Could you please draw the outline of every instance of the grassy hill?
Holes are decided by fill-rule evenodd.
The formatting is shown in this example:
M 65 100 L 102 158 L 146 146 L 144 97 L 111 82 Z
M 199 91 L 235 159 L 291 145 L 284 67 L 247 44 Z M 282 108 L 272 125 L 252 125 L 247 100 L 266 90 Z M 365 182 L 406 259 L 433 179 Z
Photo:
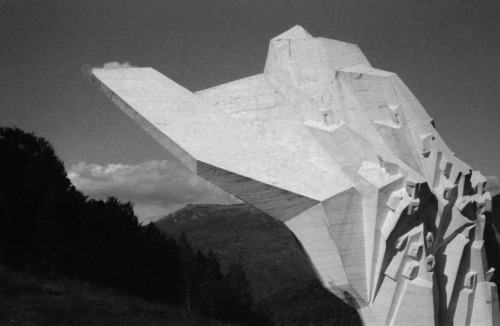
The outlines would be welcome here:
M 192 245 L 204 251 L 213 251 L 218 257 L 223 269 L 235 261 L 243 265 L 255 301 L 277 325 L 356 325 L 361 323 L 357 313 L 321 286 L 309 262 L 298 241 L 285 225 L 266 214 L 248 205 L 243 204 L 230 206 L 216 205 L 189 205 L 157 222 L 157 227 L 165 233 L 178 238 L 184 231 Z
M 16 273 L 0 265 L 0 325 L 161 325 L 194 326 L 202 325 L 215 326 L 230 325 L 212 319 L 208 319 L 189 311 L 183 309 L 150 302 L 85 283 L 64 279 L 52 280 L 45 277 Z

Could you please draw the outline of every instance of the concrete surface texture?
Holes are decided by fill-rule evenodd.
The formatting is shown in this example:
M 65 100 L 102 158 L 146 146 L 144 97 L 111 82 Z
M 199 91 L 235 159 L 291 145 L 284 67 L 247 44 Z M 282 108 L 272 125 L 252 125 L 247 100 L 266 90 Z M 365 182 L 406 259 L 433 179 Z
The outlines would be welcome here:
M 322 284 L 333 293 L 357 309 L 366 325 L 500 325 L 497 288 L 489 280 L 492 274 L 486 263 L 483 244 L 484 212 L 491 209 L 491 195 L 484 191 L 485 178 L 458 159 L 442 140 L 424 108 L 396 74 L 373 68 L 356 45 L 312 36 L 298 25 L 271 40 L 264 73 L 193 93 L 151 68 L 93 69 L 92 80 L 114 103 L 192 171 L 220 188 L 285 223 L 301 242 Z

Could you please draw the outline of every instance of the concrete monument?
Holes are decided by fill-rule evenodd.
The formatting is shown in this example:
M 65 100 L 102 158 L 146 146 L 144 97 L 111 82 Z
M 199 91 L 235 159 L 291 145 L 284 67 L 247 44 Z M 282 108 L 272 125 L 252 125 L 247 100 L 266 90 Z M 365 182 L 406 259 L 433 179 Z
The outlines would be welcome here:
M 285 223 L 301 242 L 322 284 L 333 293 L 357 309 L 366 325 L 500 325 L 497 289 L 489 280 L 494 270 L 487 268 L 483 247 L 484 211 L 491 209 L 491 195 L 484 191 L 485 178 L 456 157 L 439 135 L 426 111 L 396 74 L 373 68 L 356 45 L 323 38 L 314 38 L 299 25 L 271 40 L 264 73 L 193 93 L 151 68 L 93 69 L 92 80 L 121 109 L 189 169 L 220 188 Z

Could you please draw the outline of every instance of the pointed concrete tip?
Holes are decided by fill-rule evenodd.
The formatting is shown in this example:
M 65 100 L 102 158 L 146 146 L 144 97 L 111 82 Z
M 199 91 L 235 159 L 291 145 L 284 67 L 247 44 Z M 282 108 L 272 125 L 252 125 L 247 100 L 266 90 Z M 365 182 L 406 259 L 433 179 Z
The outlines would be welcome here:
M 313 37 L 304 29 L 304 28 L 299 25 L 297 25 L 279 35 L 273 38 L 272 41 L 275 40 L 286 40 L 305 39 L 309 39 Z

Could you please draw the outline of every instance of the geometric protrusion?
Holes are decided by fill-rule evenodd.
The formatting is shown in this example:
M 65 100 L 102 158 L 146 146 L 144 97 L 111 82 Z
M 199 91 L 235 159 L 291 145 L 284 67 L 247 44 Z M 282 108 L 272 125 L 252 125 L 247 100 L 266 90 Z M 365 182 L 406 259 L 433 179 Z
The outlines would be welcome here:
M 488 282 L 490 282 L 491 279 L 494 274 L 495 270 L 495 268 L 491 267 L 485 274 L 485 280 Z
M 466 274 L 464 282 L 464 286 L 471 289 L 475 289 L 474 288 L 476 282 L 477 274 L 476 272 L 470 272 Z
M 428 272 L 433 271 L 433 270 L 435 266 L 435 259 L 433 255 L 429 255 L 426 259 L 427 270 Z
M 422 149 L 422 153 L 424 157 L 429 157 L 431 151 L 432 143 L 433 138 L 432 133 L 426 133 L 428 134 L 424 134 L 420 135 L 421 145 Z
M 422 245 L 423 244 L 414 242 L 413 244 L 412 242 L 407 252 L 408 256 L 409 256 L 415 259 L 418 259 L 421 252 L 422 246 Z
M 453 163 L 447 160 L 446 155 L 442 155 L 442 158 L 440 164 L 440 169 L 443 175 L 444 175 L 448 178 L 450 176 L 452 168 Z
M 413 279 L 417 276 L 419 267 L 419 262 L 415 261 L 411 261 L 407 263 L 406 264 L 402 272 L 402 275 L 408 279 L 412 280 Z
M 328 126 L 333 125 L 335 124 L 332 112 L 331 110 L 321 110 L 321 114 L 323 118 L 323 123 Z
M 392 106 L 394 105 L 389 105 L 390 112 L 391 114 L 391 118 L 392 122 L 396 124 L 400 124 L 401 123 L 400 118 L 400 114 L 401 114 L 400 110 L 400 106 L 398 105 Z
M 415 213 L 418 209 L 420 202 L 420 200 L 418 199 L 412 199 L 409 204 L 408 207 L 408 215 L 411 215 Z
M 452 183 L 445 182 L 445 184 L 443 188 L 443 198 L 447 200 L 450 200 L 452 191 L 455 185 L 451 184 Z
M 461 201 L 459 202 L 457 201 L 455 205 L 456 205 L 458 210 L 462 213 L 467 206 L 472 200 L 470 196 L 463 196 Z
M 395 211 L 397 208 L 402 199 L 402 197 L 399 191 L 395 191 L 397 192 L 393 192 L 390 197 L 388 203 L 389 208 L 393 211 Z
M 478 171 L 473 171 L 470 179 L 471 185 L 477 194 L 482 195 L 487 181 L 485 177 Z
M 485 210 L 486 203 L 484 198 L 483 196 L 479 196 L 477 195 L 475 199 L 477 210 L 477 214 L 478 216 L 484 214 Z
M 396 243 L 396 247 L 394 247 L 398 250 L 401 250 L 405 248 L 408 237 L 407 235 L 404 236 L 399 238 Z
M 417 188 L 418 184 L 417 181 L 412 179 L 412 178 L 409 177 L 405 179 L 406 190 L 408 194 L 411 198 L 415 198 L 417 194 Z
M 484 192 L 482 196 L 484 200 L 485 204 L 484 210 L 487 212 L 491 212 L 492 210 L 492 198 L 490 192 L 486 191 L 488 192 Z
M 432 232 L 428 232 L 428 234 L 426 236 L 426 242 L 427 248 L 432 248 L 434 243 L 434 236 Z

